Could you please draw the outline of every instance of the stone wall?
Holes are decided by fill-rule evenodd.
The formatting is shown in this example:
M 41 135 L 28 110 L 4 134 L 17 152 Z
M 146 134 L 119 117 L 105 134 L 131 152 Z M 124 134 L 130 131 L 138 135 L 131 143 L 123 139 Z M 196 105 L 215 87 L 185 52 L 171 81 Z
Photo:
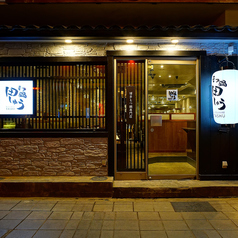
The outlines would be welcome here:
M 231 44 L 227 42 L 221 42 L 217 41 L 214 43 L 209 42 L 205 43 L 206 42 L 198 43 L 200 42 L 192 43 L 179 43 L 175 45 L 167 44 L 113 44 L 109 43 L 93 44 L 60 44 L 38 43 L 0 43 L 0 57 L 41 57 L 74 56 L 106 56 L 106 51 L 121 50 L 141 50 L 145 51 L 149 50 L 153 50 L 157 51 L 162 50 L 175 50 L 196 51 L 203 50 L 207 51 L 208 55 L 228 55 L 228 46 Z M 233 55 L 237 55 L 237 44 L 233 43 L 234 49 Z
M 0 138 L 0 176 L 101 176 L 108 176 L 108 171 L 107 163 L 108 161 L 108 143 L 107 138 Z

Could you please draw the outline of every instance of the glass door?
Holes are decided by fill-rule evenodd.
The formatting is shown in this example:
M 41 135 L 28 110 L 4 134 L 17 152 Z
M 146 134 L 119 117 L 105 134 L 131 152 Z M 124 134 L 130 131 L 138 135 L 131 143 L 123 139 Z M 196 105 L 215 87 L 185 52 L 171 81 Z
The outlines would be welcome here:
M 147 74 L 148 80 L 148 176 L 152 179 L 164 179 L 195 178 L 196 174 L 196 134 L 197 102 L 197 72 L 196 61 L 192 60 L 185 60 L 181 61 L 173 60 L 148 60 Z
M 145 140 L 147 132 L 145 129 L 147 122 L 145 119 L 147 114 L 145 104 L 147 88 L 145 81 L 145 73 L 146 69 L 144 60 L 115 60 L 115 85 L 114 92 L 116 96 L 115 107 L 115 113 L 116 117 L 115 130 L 116 139 L 115 146 L 115 179 L 147 179 L 146 147 Z

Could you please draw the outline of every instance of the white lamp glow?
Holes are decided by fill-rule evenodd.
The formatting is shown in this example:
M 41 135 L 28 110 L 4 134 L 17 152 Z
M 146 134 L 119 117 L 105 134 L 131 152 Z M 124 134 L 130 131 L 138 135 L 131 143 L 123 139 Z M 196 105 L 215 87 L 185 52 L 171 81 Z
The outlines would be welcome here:
M 238 104 L 238 95 L 237 91 L 238 87 L 238 70 L 219 70 L 221 71 L 216 71 L 212 76 L 212 95 L 213 113 L 213 117 L 216 123 L 221 124 L 234 124 L 238 123 L 238 112 L 237 108 Z

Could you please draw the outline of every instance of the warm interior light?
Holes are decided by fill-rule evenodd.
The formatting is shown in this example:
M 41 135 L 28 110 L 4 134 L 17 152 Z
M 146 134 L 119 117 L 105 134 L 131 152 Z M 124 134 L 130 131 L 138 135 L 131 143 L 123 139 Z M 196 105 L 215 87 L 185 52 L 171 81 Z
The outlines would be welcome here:
M 72 40 L 68 39 L 64 41 L 66 42 L 64 43 L 72 43 Z
M 129 43 L 133 43 L 135 41 L 133 39 L 129 39 L 125 42 Z
M 174 39 L 170 41 L 172 42 L 170 43 L 176 44 L 180 41 L 176 39 Z

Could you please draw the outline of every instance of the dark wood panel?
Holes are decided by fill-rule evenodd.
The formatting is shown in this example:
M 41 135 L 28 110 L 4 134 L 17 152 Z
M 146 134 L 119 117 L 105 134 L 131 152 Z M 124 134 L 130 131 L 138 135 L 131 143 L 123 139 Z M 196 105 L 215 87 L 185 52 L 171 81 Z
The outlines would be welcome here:
M 5 2 L 10 4 L 15 3 L 59 3 L 237 3 L 237 1 L 235 0 L 47 0 L 49 1 L 43 0 L 6 0 Z
M 162 122 L 162 126 L 151 127 L 150 122 L 149 120 L 149 152 L 185 152 L 187 148 L 187 136 L 186 132 L 181 128 L 187 128 L 187 121 L 164 121 Z M 152 127 L 154 130 L 153 132 L 151 131 Z

